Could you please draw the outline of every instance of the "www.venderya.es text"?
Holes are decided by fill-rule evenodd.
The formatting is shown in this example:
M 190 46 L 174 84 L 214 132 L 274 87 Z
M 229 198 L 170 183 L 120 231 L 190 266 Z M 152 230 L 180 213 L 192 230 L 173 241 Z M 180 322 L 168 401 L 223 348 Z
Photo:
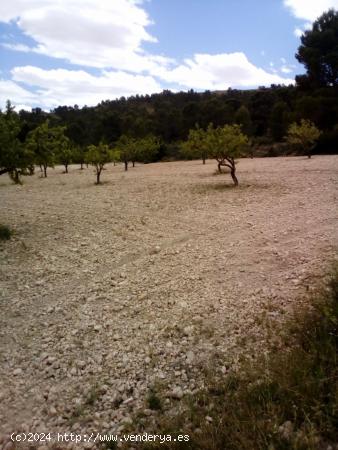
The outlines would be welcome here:
M 159 443 L 172 442 L 189 442 L 189 435 L 185 435 L 181 434 L 173 436 L 169 434 L 151 434 L 147 433 L 139 434 L 128 434 L 122 435 L 94 433 L 87 434 L 67 433 L 31 433 L 12 433 L 11 438 L 12 442 L 26 442 L 30 443 L 37 442 L 43 443 L 56 442 L 73 442 L 77 443 L 86 442 L 91 442 L 95 443 L 104 442 L 155 442 Z

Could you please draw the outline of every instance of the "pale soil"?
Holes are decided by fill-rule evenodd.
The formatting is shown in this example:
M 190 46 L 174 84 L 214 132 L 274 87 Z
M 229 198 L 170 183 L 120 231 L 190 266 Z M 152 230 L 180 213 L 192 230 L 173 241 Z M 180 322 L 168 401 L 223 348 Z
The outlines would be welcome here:
M 103 185 L 95 187 L 92 167 L 81 171 L 74 165 L 67 176 L 60 167 L 48 170 L 48 178 L 25 177 L 23 186 L 15 186 L 3 175 L 0 180 L 1 222 L 14 228 L 16 234 L 11 241 L 0 243 L 0 359 L 0 434 L 21 430 L 40 432 L 115 432 L 131 421 L 130 416 L 136 409 L 146 409 L 145 399 L 150 387 L 156 385 L 169 398 L 167 406 L 179 403 L 170 397 L 179 397 L 200 387 L 202 382 L 202 367 L 212 364 L 215 372 L 226 372 L 237 367 L 242 356 L 256 356 L 280 345 L 280 329 L 293 310 L 304 306 L 309 290 L 326 273 L 334 258 L 338 240 L 337 207 L 338 156 L 320 156 L 311 158 L 274 158 L 241 160 L 238 166 L 239 188 L 232 188 L 230 175 L 215 176 L 216 163 L 209 160 L 204 167 L 199 161 L 139 165 L 125 173 L 122 166 L 109 166 L 102 174 Z

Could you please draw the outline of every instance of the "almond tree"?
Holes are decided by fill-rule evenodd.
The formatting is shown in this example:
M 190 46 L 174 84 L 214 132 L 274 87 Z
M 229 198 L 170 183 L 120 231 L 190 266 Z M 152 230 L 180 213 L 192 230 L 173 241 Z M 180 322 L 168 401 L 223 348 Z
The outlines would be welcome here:
M 297 122 L 292 123 L 288 129 L 288 132 L 286 137 L 287 143 L 293 146 L 300 148 L 303 154 L 304 154 L 311 158 L 311 154 L 314 147 L 317 141 L 321 134 L 321 131 L 309 120 L 302 119 L 300 124 L 295 123 Z
M 57 157 L 58 149 L 63 148 L 66 144 L 68 138 L 64 135 L 65 127 L 58 126 L 54 127 L 50 126 L 49 120 L 46 121 L 30 132 L 28 135 L 26 143 L 27 148 L 34 153 L 35 157 L 34 157 L 36 164 L 43 168 L 44 175 L 45 179 L 47 176 L 47 167 L 54 167 L 55 162 Z
M 129 162 L 133 159 L 135 151 L 135 139 L 125 135 L 122 135 L 119 139 L 116 144 L 116 149 L 118 152 L 120 156 L 120 160 L 124 162 L 125 171 L 127 171 Z
M 212 156 L 217 160 L 219 173 L 221 170 L 221 166 L 229 167 L 231 176 L 236 187 L 239 184 L 236 175 L 236 163 L 235 158 L 238 158 L 244 155 L 244 153 L 247 148 L 249 143 L 248 138 L 245 134 L 243 134 L 239 125 L 226 125 L 222 127 L 213 128 L 212 124 L 207 128 L 208 139 L 210 143 Z
M 204 137 L 205 131 L 197 125 L 194 129 L 190 129 L 189 134 L 187 141 L 183 143 L 182 148 L 182 153 L 184 157 L 191 158 L 193 159 L 198 158 L 202 159 L 204 165 L 208 156 L 209 144 Z
M 158 138 L 152 135 L 150 135 L 143 138 L 137 140 L 136 145 L 138 149 L 137 151 L 136 160 L 142 162 L 152 162 L 158 153 L 160 146 L 160 142 Z
M 4 113 L 0 112 L 0 175 L 8 173 L 11 179 L 17 184 L 21 184 L 21 175 L 31 172 L 33 165 L 33 155 L 23 144 L 18 137 L 21 129 L 19 117 L 15 112 L 9 101 L 7 101 L 6 110 Z
M 72 145 L 69 139 L 65 136 L 63 136 L 58 143 L 57 152 L 57 159 L 60 163 L 64 165 L 65 169 L 65 173 L 68 173 L 68 167 L 71 162 L 72 162 L 76 152 L 76 150 Z
M 105 164 L 111 161 L 112 157 L 108 145 L 104 144 L 102 142 L 98 145 L 90 145 L 85 155 L 85 162 L 94 166 L 96 174 L 96 184 L 100 184 L 100 176 Z
M 127 172 L 129 162 L 132 162 L 134 168 L 136 161 L 143 162 L 147 162 L 152 160 L 157 153 L 160 146 L 160 142 L 156 137 L 151 135 L 143 138 L 134 138 L 124 135 L 122 135 L 116 144 L 116 150 L 119 154 L 120 160 L 124 162 L 125 170 Z
M 208 148 L 208 154 L 218 162 L 218 169 L 221 173 L 221 166 L 228 167 L 233 181 L 236 187 L 238 184 L 238 180 L 236 174 L 236 163 L 235 159 L 243 155 L 248 146 L 248 137 L 242 133 L 240 125 L 227 125 L 215 128 L 210 123 L 207 130 L 199 130 L 198 134 L 194 133 L 189 133 L 188 141 L 188 145 L 203 148 Z

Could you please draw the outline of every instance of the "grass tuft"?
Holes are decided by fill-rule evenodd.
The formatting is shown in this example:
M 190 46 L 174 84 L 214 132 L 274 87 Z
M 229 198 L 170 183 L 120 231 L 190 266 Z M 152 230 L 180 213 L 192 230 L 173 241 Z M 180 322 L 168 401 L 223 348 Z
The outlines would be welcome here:
M 161 411 L 162 409 L 162 403 L 160 397 L 152 390 L 151 389 L 147 397 L 147 404 L 149 408 L 149 409 L 154 410 Z

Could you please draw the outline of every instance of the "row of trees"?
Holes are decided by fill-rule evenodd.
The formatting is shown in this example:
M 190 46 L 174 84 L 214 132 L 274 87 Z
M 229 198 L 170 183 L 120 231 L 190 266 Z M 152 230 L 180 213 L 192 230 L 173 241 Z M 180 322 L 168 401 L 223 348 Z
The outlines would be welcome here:
M 128 164 L 138 162 L 150 162 L 155 158 L 160 146 L 159 140 L 153 136 L 149 136 L 141 138 L 134 138 L 123 134 L 114 145 L 110 146 L 101 141 L 98 145 L 89 145 L 86 149 L 77 145 L 66 135 L 66 126 L 52 126 L 48 119 L 27 134 L 24 143 L 20 138 L 21 127 L 19 118 L 8 100 L 5 113 L 0 113 L 0 175 L 8 173 L 15 183 L 20 183 L 22 175 L 34 174 L 34 165 L 40 166 L 41 171 L 46 178 L 48 167 L 54 167 L 57 163 L 65 166 L 65 173 L 68 173 L 68 166 L 72 163 L 79 163 L 82 170 L 84 162 L 92 165 L 96 168 L 97 183 L 99 183 L 104 164 L 111 161 L 122 161 L 126 170 L 128 170 Z
M 70 163 L 79 163 L 82 169 L 84 163 L 94 165 L 96 174 L 96 181 L 99 185 L 102 171 L 106 163 L 120 161 L 124 163 L 124 167 L 126 171 L 130 162 L 134 166 L 136 162 L 150 162 L 155 159 L 161 145 L 160 140 L 152 135 L 138 139 L 124 134 L 111 147 L 102 141 L 96 145 L 92 144 L 85 148 L 79 147 L 66 136 L 66 126 L 51 126 L 49 119 L 28 133 L 24 142 L 20 141 L 20 125 L 18 117 L 8 101 L 5 113 L 0 113 L 0 174 L 8 173 L 15 183 L 20 183 L 20 175 L 33 174 L 35 165 L 39 165 L 44 177 L 47 177 L 47 167 L 53 167 L 57 163 L 64 165 L 66 174 Z M 180 145 L 180 155 L 186 159 L 194 159 L 201 158 L 204 164 L 207 157 L 216 159 L 219 172 L 224 167 L 228 168 L 235 185 L 238 185 L 235 157 L 246 156 L 252 152 L 252 143 L 246 132 L 245 126 L 236 124 L 220 126 L 215 126 L 211 123 L 204 129 L 197 125 L 189 131 L 188 139 Z M 286 138 L 288 144 L 298 151 L 311 157 L 311 153 L 321 133 L 312 122 L 302 119 L 301 124 L 294 123 L 290 125 Z
M 168 91 L 150 96 L 125 98 L 113 101 L 106 101 L 93 108 L 84 108 L 61 106 L 47 114 L 36 107 L 32 112 L 21 111 L 17 115 L 9 103 L 5 112 L 0 114 L 0 174 L 8 172 L 15 182 L 19 182 L 21 174 L 32 173 L 35 164 L 39 164 L 46 177 L 48 167 L 58 163 L 64 164 L 66 173 L 70 162 L 96 164 L 98 154 L 109 154 L 109 159 L 124 161 L 126 171 L 130 161 L 133 165 L 138 161 L 148 162 L 166 158 L 195 157 L 196 151 L 202 159 L 214 156 L 219 146 L 217 139 L 225 145 L 224 132 L 229 137 L 230 129 L 240 141 L 242 134 L 252 147 L 285 140 L 295 148 L 310 155 L 316 145 L 316 151 L 335 152 L 338 144 L 338 12 L 330 10 L 314 22 L 312 29 L 305 32 L 296 56 L 305 66 L 307 74 L 296 77 L 297 86 L 274 86 L 244 91 L 230 89 L 225 92 L 210 92 L 198 93 L 191 91 L 174 94 Z M 219 154 L 216 158 L 219 164 L 233 166 L 232 161 Z M 98 181 L 102 169 L 98 166 Z M 227 149 L 232 146 L 227 141 Z M 187 140 L 182 149 L 181 143 Z
M 246 156 L 251 153 L 249 137 L 242 131 L 242 127 L 238 125 L 226 125 L 222 127 L 215 127 L 210 123 L 206 130 L 202 129 L 197 126 L 190 130 L 187 141 L 182 146 L 182 153 L 189 158 L 201 158 L 204 165 L 207 158 L 212 158 L 217 160 L 219 172 L 222 172 L 222 167 L 228 168 L 233 181 L 236 187 L 238 184 L 238 179 L 236 175 L 236 159 L 242 156 Z M 300 123 L 295 123 L 291 124 L 285 137 L 289 146 L 291 146 L 311 158 L 311 153 L 317 141 L 321 134 L 320 130 L 309 120 L 302 119 Z
M 157 136 L 162 142 L 156 159 L 175 159 L 179 157 L 179 143 L 186 140 L 190 130 L 198 123 L 200 127 L 206 129 L 209 123 L 219 126 L 238 124 L 257 148 L 277 142 L 282 142 L 290 125 L 303 119 L 311 120 L 323 132 L 316 152 L 334 152 L 338 142 L 338 88 L 331 86 L 307 90 L 293 86 L 271 86 L 273 87 L 242 91 L 232 89 L 222 92 L 207 92 L 199 93 L 194 91 L 174 93 L 167 91 L 149 96 L 138 96 L 111 101 L 105 101 L 94 107 L 85 107 L 61 106 L 48 113 L 35 108 L 32 112 L 20 111 L 19 115 L 22 125 L 22 140 L 32 130 L 49 118 L 51 126 L 66 126 L 66 136 L 79 147 L 85 148 L 93 144 L 97 146 L 101 140 L 110 145 L 115 142 L 124 134 L 137 139 L 150 135 Z
M 100 184 L 100 177 L 105 164 L 112 161 L 115 163 L 118 161 L 123 161 L 126 172 L 128 169 L 129 162 L 131 162 L 134 168 L 136 162 L 150 162 L 156 154 L 160 145 L 158 140 L 152 135 L 142 139 L 136 139 L 123 135 L 116 143 L 114 149 L 110 149 L 109 146 L 101 142 L 97 145 L 90 145 L 84 155 L 85 162 L 94 166 L 96 173 L 96 183 Z

